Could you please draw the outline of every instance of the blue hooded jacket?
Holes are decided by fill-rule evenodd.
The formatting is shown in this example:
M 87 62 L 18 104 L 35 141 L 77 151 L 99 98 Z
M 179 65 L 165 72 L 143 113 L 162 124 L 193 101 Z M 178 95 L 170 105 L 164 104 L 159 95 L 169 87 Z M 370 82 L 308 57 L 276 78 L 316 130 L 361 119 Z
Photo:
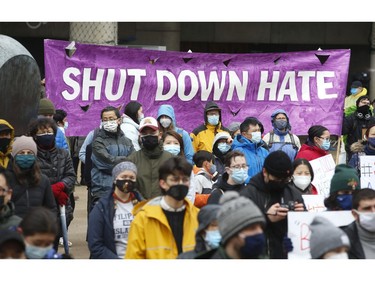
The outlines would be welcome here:
M 158 123 L 160 120 L 161 115 L 165 115 L 171 118 L 174 129 L 178 134 L 180 134 L 183 140 L 185 157 L 188 162 L 193 165 L 193 159 L 194 151 L 189 133 L 185 130 L 176 126 L 176 121 L 175 114 L 174 110 L 172 106 L 167 104 L 164 104 L 160 106 L 158 110 L 157 117 Z

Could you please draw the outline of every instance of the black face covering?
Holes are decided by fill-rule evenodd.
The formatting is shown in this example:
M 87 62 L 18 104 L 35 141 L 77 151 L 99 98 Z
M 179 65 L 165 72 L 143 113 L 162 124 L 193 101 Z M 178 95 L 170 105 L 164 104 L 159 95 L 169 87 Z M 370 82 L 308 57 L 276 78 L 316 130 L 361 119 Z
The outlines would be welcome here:
M 4 205 L 5 199 L 5 195 L 1 195 L 3 196 L 0 196 L 0 208 L 1 210 Z
M 4 153 L 7 151 L 8 146 L 10 143 L 11 139 L 9 138 L 0 138 L 0 151 Z
M 369 105 L 365 105 L 361 106 L 357 108 L 357 112 L 362 113 L 364 115 L 365 115 L 370 113 L 370 109 Z
M 136 182 L 129 180 L 116 180 L 115 184 L 118 188 L 120 190 L 125 193 L 133 192 L 136 187 Z
M 177 185 L 170 186 L 169 190 L 165 192 L 167 193 L 166 194 L 170 196 L 175 199 L 175 200 L 180 201 L 184 199 L 188 193 L 189 187 L 185 185 L 181 184 L 177 184 Z
M 44 134 L 46 135 L 36 136 L 36 142 L 39 147 L 43 149 L 47 149 L 48 150 L 54 147 L 55 143 L 55 136 L 52 134 Z
M 287 183 L 283 182 L 279 182 L 270 180 L 269 181 L 268 183 L 265 183 L 265 189 L 269 191 L 270 192 L 279 192 L 283 191 Z
M 142 144 L 144 148 L 148 150 L 152 150 L 156 148 L 159 144 L 159 140 L 158 136 L 149 136 L 151 135 L 147 136 L 141 137 Z

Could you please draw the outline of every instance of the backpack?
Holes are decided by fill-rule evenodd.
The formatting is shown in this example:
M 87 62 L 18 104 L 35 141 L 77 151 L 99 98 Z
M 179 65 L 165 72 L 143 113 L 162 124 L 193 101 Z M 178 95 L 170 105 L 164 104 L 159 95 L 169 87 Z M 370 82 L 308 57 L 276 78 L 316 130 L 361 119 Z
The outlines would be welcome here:
M 292 133 L 288 132 L 289 137 L 290 135 L 291 142 L 274 142 L 274 133 L 273 129 L 270 133 L 270 137 L 268 146 L 270 153 L 271 151 L 272 145 L 275 143 L 282 143 L 282 145 L 276 150 L 282 150 L 283 147 L 288 144 L 291 144 L 293 148 L 295 151 L 295 157 L 299 149 L 298 148 L 295 142 L 294 137 Z

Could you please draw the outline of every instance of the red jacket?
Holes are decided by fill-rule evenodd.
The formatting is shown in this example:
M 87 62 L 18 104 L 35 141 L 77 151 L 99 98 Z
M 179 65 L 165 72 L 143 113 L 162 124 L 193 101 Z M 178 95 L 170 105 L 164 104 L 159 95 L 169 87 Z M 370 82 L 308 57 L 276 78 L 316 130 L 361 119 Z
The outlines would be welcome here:
M 305 144 L 303 144 L 297 154 L 295 158 L 296 159 L 300 158 L 304 158 L 310 161 L 329 154 L 328 152 L 316 146 L 312 146 Z

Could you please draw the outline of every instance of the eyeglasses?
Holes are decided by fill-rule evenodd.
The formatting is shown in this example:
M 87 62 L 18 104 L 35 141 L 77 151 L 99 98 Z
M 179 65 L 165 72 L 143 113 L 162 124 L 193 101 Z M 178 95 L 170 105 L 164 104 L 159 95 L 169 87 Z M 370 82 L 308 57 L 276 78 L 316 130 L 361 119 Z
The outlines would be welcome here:
M 245 165 L 240 165 L 230 166 L 230 168 L 235 169 L 242 169 L 246 170 L 250 167 L 249 166 L 244 164 Z
M 9 191 L 7 189 L 1 188 L 0 189 L 0 194 L 3 195 L 7 193 Z
M 330 141 L 331 142 L 330 138 L 317 137 L 319 138 L 326 141 Z
M 115 121 L 119 119 L 117 118 L 109 117 L 111 118 L 103 118 L 102 121 L 104 122 L 111 121 Z

